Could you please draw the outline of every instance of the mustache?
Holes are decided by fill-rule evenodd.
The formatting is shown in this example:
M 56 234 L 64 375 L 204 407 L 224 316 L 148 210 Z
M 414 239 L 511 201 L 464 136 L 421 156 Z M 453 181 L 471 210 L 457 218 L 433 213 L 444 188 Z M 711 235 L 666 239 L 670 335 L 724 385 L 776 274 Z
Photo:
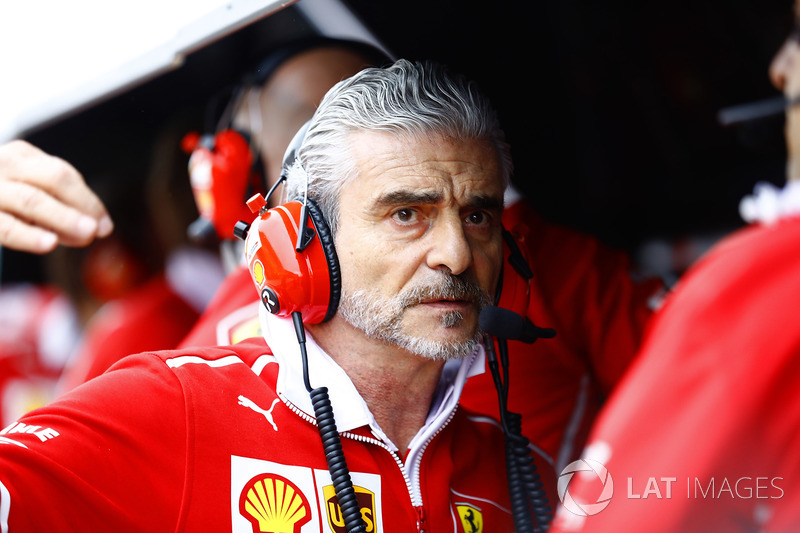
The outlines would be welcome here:
M 491 303 L 491 298 L 480 286 L 477 282 L 447 273 L 442 273 L 439 279 L 428 281 L 411 288 L 400 294 L 399 300 L 402 310 L 429 300 L 454 300 L 469 301 L 481 308 Z

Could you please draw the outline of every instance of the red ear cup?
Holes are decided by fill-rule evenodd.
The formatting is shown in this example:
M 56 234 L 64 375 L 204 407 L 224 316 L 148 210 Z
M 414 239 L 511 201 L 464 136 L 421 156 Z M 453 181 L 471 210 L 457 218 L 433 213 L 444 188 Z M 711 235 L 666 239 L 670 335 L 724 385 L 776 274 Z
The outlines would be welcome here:
M 200 137 L 194 132 L 187 135 L 182 142 L 183 149 L 191 152 L 189 163 L 189 175 L 194 196 L 201 218 L 211 225 L 218 238 L 224 240 L 229 240 L 233 238 L 232 230 L 237 221 L 250 219 L 251 215 L 244 204 L 244 200 L 260 185 L 253 171 L 254 158 L 247 141 L 241 134 L 233 130 L 223 130 L 212 137 L 208 135 Z
M 302 202 L 292 201 L 265 211 L 251 224 L 245 242 L 245 255 L 252 279 L 264 305 L 269 312 L 288 318 L 295 311 L 302 312 L 304 324 L 319 323 L 329 319 L 334 315 L 338 306 L 341 284 L 338 262 L 330 231 L 317 206 L 310 201 L 306 204 L 309 216 L 307 227 L 313 228 L 314 233 L 308 245 L 300 252 L 295 251 L 301 216 Z M 258 195 L 247 203 L 257 212 L 266 204 L 262 196 Z
M 504 230 L 504 236 L 503 253 L 504 259 L 500 293 L 497 306 L 514 312 L 525 317 L 528 310 L 530 294 L 530 280 L 532 276 L 527 257 L 523 251 L 524 247 L 520 245 L 510 233 Z

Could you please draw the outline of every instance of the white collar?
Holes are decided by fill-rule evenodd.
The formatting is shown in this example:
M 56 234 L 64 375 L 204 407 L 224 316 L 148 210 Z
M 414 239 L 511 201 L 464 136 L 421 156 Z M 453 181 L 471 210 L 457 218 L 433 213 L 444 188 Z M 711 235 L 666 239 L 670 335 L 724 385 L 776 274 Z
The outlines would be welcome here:
M 781 189 L 768 182 L 760 182 L 755 185 L 754 193 L 743 198 L 739 206 L 740 215 L 746 223 L 754 223 L 771 224 L 784 217 L 800 215 L 800 181 L 790 181 Z
M 338 431 L 348 431 L 365 425 L 370 427 L 373 433 L 393 449 L 398 449 L 381 430 L 365 402 L 344 370 L 326 353 L 319 347 L 310 334 L 306 333 L 306 346 L 309 369 L 309 380 L 312 387 L 327 386 L 330 397 Z M 313 418 L 314 412 L 309 394 L 304 385 L 300 352 L 292 320 L 275 316 L 267 312 L 264 306 L 260 304 L 259 313 L 263 334 L 279 364 L 279 369 L 276 390 L 279 395 Z M 455 407 L 467 378 L 483 373 L 485 367 L 483 346 L 479 344 L 472 354 L 462 359 L 449 361 L 444 368 L 425 424 L 409 445 L 410 450 L 425 441 L 442 427 Z

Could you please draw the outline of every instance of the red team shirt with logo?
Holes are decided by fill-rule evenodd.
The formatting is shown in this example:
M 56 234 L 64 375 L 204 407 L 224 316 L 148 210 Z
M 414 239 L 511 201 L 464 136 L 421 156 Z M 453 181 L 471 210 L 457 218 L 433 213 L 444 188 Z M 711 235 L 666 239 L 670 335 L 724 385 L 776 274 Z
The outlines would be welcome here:
M 192 531 L 277 532 L 344 531 L 316 424 L 276 396 L 277 363 L 262 339 L 252 339 L 232 347 L 193 349 L 131 356 L 61 399 L 22 418 L 0 433 L 0 524 L 3 531 Z M 413 486 L 401 468 L 402 460 L 364 427 L 342 435 L 342 443 L 368 532 L 400 531 L 509 532 L 513 530 L 506 484 L 502 433 L 495 422 L 457 408 L 448 423 L 426 443 L 418 464 L 420 484 Z

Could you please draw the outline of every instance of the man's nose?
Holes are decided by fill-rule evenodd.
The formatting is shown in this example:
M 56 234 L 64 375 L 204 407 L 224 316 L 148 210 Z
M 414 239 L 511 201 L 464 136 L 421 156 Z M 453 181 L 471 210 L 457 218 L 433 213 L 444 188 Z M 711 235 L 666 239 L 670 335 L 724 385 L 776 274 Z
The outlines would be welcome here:
M 454 275 L 460 274 L 467 270 L 472 263 L 472 253 L 471 246 L 463 227 L 460 217 L 450 217 L 438 220 L 432 229 L 430 236 L 430 249 L 427 256 L 427 265 L 431 268 L 437 270 L 447 269 Z
M 796 39 L 788 39 L 782 46 L 775 55 L 772 60 L 769 67 L 769 77 L 772 84 L 780 91 L 784 91 L 790 71 L 794 66 L 796 55 L 800 47 Z

